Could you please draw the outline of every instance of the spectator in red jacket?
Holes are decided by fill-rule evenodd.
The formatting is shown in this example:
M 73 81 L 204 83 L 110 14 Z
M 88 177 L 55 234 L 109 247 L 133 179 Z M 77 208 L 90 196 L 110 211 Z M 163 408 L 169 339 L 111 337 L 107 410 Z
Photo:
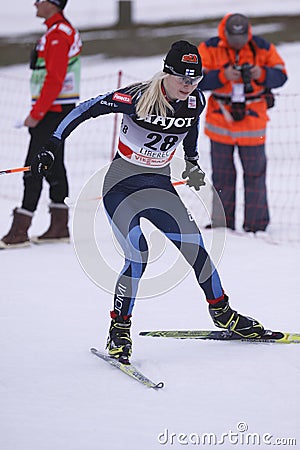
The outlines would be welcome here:
M 63 10 L 68 0 L 37 0 L 35 4 L 37 17 L 45 19 L 46 33 L 39 39 L 31 56 L 30 67 L 32 69 L 31 84 L 32 107 L 23 124 L 29 129 L 30 141 L 25 166 L 30 166 L 33 159 L 43 145 L 47 142 L 59 123 L 75 106 L 79 99 L 80 65 L 81 42 L 79 34 L 64 16 Z M 43 235 L 30 239 L 36 243 L 69 241 L 68 218 L 68 209 L 64 202 L 65 197 L 68 196 L 68 184 L 64 160 L 64 149 L 62 145 L 61 157 L 56 162 L 46 179 L 50 187 L 49 192 L 51 221 L 49 229 Z M 33 176 L 31 172 L 26 172 L 24 176 L 24 189 L 22 205 L 13 210 L 13 221 L 9 231 L 0 242 L 0 248 L 10 248 L 28 246 L 30 242 L 28 235 L 28 230 L 39 201 L 42 189 L 42 181 Z

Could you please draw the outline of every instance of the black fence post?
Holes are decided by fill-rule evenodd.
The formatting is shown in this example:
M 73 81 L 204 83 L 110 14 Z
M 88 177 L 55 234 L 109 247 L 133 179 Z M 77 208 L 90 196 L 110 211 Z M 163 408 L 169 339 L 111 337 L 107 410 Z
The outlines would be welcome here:
M 132 25 L 132 1 L 130 0 L 119 0 L 118 3 L 118 20 L 117 24 L 118 26 L 127 27 Z

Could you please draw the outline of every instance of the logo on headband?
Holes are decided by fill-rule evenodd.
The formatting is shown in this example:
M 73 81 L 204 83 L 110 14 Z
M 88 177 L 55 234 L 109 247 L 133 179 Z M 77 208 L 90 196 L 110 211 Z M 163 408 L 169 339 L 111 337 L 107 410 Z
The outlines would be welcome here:
M 189 54 L 184 54 L 182 57 L 181 62 L 191 63 L 198 64 L 198 56 L 195 54 L 191 54 L 191 53 Z

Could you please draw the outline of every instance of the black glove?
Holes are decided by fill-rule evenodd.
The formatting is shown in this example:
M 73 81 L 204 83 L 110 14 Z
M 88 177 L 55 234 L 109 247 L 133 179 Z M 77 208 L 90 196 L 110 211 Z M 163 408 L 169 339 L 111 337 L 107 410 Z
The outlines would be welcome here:
M 54 163 L 55 158 L 53 153 L 45 148 L 43 147 L 40 153 L 37 154 L 34 158 L 31 164 L 31 172 L 36 176 L 41 179 L 43 176 L 47 176 Z
M 188 178 L 187 183 L 188 187 L 194 187 L 197 192 L 200 188 L 200 187 L 205 185 L 206 183 L 204 182 L 205 174 L 200 167 L 197 162 L 198 161 L 187 161 L 186 159 L 186 167 L 182 174 L 182 179 Z
M 58 149 L 62 142 L 56 137 L 51 137 L 46 146 L 42 148 L 40 152 L 35 156 L 31 164 L 31 171 L 36 177 L 41 178 L 44 176 L 47 176 L 52 167 L 54 163 L 56 154 Z

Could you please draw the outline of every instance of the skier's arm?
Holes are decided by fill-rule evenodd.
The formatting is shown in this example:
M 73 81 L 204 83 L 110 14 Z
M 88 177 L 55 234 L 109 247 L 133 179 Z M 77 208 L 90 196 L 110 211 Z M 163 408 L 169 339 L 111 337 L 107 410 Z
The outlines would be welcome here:
M 189 187 L 193 187 L 197 190 L 199 190 L 201 186 L 205 185 L 205 174 L 200 167 L 198 163 L 198 157 L 199 159 L 198 150 L 199 124 L 199 117 L 185 138 L 183 142 L 183 146 L 185 155 L 185 169 L 182 174 L 182 178 L 187 179 L 187 184 Z
M 71 133 L 77 126 L 88 119 L 111 113 L 135 114 L 135 103 L 130 95 L 126 93 L 126 88 L 116 91 L 90 99 L 80 104 L 75 108 L 64 118 L 55 131 L 45 147 L 42 148 L 40 153 L 35 158 L 31 166 L 31 172 L 38 177 L 46 176 L 53 165 L 57 151 L 58 151 L 61 144 Z
M 113 91 L 95 98 L 92 98 L 80 104 L 69 113 L 61 122 L 53 134 L 51 140 L 55 140 L 64 141 L 79 124 L 91 118 L 95 118 L 99 116 L 114 113 L 135 114 L 135 106 L 134 101 L 131 96 L 126 93 L 126 88 L 124 89 L 118 90 L 118 92 Z

